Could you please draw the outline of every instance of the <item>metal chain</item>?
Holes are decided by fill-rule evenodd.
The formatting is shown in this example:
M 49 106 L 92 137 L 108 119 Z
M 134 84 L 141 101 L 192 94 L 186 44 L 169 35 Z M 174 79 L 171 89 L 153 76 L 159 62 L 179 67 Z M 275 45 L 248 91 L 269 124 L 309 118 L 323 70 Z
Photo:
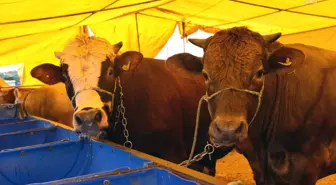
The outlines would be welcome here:
M 196 155 L 190 160 L 186 160 L 179 164 L 180 166 L 184 166 L 186 167 L 195 162 L 202 160 L 205 157 L 203 156 L 209 155 L 209 159 L 211 160 L 211 154 L 214 152 L 215 148 L 212 144 L 208 143 L 207 144 L 204 148 L 204 150 L 200 153 Z
M 197 139 L 199 124 L 199 120 L 201 111 L 201 107 L 204 99 L 205 100 L 206 100 L 206 96 L 205 95 L 200 98 L 198 105 L 196 117 L 196 122 L 195 127 L 193 140 L 192 147 L 190 153 L 189 158 L 181 163 L 179 165 L 187 167 L 192 163 L 201 160 L 205 155 L 209 155 L 209 159 L 211 160 L 211 155 L 214 151 L 215 149 L 213 145 L 207 142 L 207 144 L 204 148 L 204 151 L 198 154 L 193 157 L 194 152 L 195 150 Z
M 117 113 L 114 125 L 114 129 L 113 127 L 114 131 L 115 131 L 115 130 L 120 118 L 120 105 L 118 105 L 117 109 Z M 113 105 L 112 104 L 112 106 L 113 106 Z
M 124 106 L 123 99 L 123 94 L 122 87 L 120 82 L 120 78 L 117 78 L 117 82 L 119 86 L 120 90 L 120 105 L 118 107 L 118 111 L 117 120 L 115 124 L 116 125 L 119 119 L 120 113 L 122 116 L 122 124 L 124 128 L 123 133 L 126 140 L 124 143 L 124 146 L 127 147 L 132 148 L 133 144 L 132 143 L 128 138 L 129 136 L 129 132 L 127 128 L 127 124 L 128 124 L 127 120 L 125 116 L 125 111 L 126 111 Z

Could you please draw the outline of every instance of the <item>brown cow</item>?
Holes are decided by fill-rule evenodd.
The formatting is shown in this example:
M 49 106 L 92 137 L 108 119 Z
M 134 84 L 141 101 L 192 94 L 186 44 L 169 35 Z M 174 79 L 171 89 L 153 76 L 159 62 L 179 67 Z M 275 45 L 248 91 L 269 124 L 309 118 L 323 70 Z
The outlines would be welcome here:
M 7 88 L 2 89 L 3 99 L 3 103 L 11 104 L 18 103 L 22 103 L 22 110 L 28 115 L 33 116 L 37 116 L 46 119 L 61 123 L 68 126 L 72 127 L 72 116 L 74 111 L 68 97 L 66 93 L 65 87 L 63 83 L 57 83 L 59 84 L 45 86 L 38 88 L 27 87 Z
M 28 115 L 35 116 L 61 123 L 70 127 L 72 127 L 72 116 L 74 111 L 68 97 L 63 83 L 56 83 L 58 84 L 27 90 L 23 89 L 13 92 L 18 94 L 16 95 L 17 101 L 22 102 L 23 109 Z
M 206 80 L 209 105 L 213 119 L 209 128 L 209 132 L 212 142 L 217 145 L 230 146 L 248 140 L 252 142 L 252 152 L 256 152 L 259 163 L 265 178 L 256 179 L 257 184 L 272 184 L 273 179 L 276 184 L 305 185 L 312 185 L 320 178 L 335 173 L 336 167 L 336 139 L 335 135 L 336 121 L 334 114 L 336 110 L 336 87 L 334 83 L 336 76 L 336 53 L 316 47 L 299 44 L 284 45 L 275 41 L 280 37 L 281 33 L 263 36 L 244 27 L 235 27 L 230 29 L 220 31 L 207 39 L 190 39 L 192 43 L 204 49 L 203 68 L 202 73 Z M 257 161 L 248 159 L 250 164 Z M 276 174 L 272 179 L 271 174 Z
M 10 98 L 9 100 L 7 94 L 9 93 L 2 87 L 8 87 L 9 85 L 9 84 L 5 82 L 1 77 L 0 80 L 0 104 L 5 104 L 11 101 Z M 14 101 L 14 100 L 15 99 L 11 100 Z
M 66 85 L 68 96 L 72 101 L 75 108 L 74 119 L 74 130 L 90 135 L 97 135 L 107 128 L 107 138 L 114 142 L 127 145 L 131 140 L 134 149 L 177 163 L 184 161 L 188 157 L 194 132 L 195 120 L 198 101 L 204 91 L 204 81 L 201 77 L 188 78 L 175 75 L 169 70 L 170 60 L 167 61 L 168 71 L 165 65 L 165 61 L 147 58 L 143 58 L 142 54 L 134 51 L 128 51 L 116 57 L 116 54 L 123 44 L 112 45 L 102 38 L 80 36 L 67 45 L 62 53 L 55 53 L 61 61 L 61 67 L 50 64 L 42 64 L 34 68 L 31 72 L 32 76 L 47 84 L 52 84 L 63 81 Z M 195 154 L 202 152 L 208 138 L 207 132 L 199 133 Z M 209 124 L 210 118 L 208 114 L 202 114 L 200 121 L 200 129 L 206 130 Z M 216 158 L 213 157 L 210 163 L 214 169 Z M 227 151 L 215 150 L 223 153 L 218 156 L 223 156 Z M 127 119 L 123 119 L 123 110 Z M 129 68 L 130 72 L 123 72 Z M 120 77 L 120 86 L 118 82 L 118 77 Z M 203 159 L 208 161 L 208 156 Z M 207 113 L 206 109 L 201 112 Z M 121 86 L 123 98 L 121 97 Z

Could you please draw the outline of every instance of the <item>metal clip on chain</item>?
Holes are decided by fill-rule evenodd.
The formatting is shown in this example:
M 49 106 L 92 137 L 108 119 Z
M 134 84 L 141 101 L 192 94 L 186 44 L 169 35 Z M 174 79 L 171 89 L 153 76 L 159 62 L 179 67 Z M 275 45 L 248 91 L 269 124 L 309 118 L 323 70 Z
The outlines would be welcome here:
M 179 164 L 180 166 L 184 166 L 186 167 L 193 163 L 202 160 L 204 156 L 209 155 L 209 159 L 211 160 L 211 154 L 213 154 L 213 153 L 215 149 L 215 148 L 212 144 L 208 143 L 204 148 L 203 152 L 200 153 L 196 155 L 190 160 L 186 160 Z

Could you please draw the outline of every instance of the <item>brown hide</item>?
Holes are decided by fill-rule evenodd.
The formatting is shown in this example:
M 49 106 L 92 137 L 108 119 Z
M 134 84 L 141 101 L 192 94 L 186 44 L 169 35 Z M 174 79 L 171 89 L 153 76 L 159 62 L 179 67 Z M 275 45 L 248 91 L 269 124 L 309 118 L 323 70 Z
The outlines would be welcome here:
M 133 143 L 134 148 L 143 152 L 160 157 L 173 162 L 179 163 L 187 159 L 191 148 L 194 131 L 198 102 L 200 98 L 204 93 L 204 81 L 200 76 L 184 71 L 183 75 L 179 75 L 174 71 L 178 68 L 171 68 L 167 69 L 164 61 L 146 58 L 138 65 L 135 71 L 122 73 L 120 77 L 124 95 L 124 103 L 126 110 L 126 117 L 128 121 L 127 127 L 130 135 L 130 139 Z M 204 105 L 201 114 L 200 125 L 196 149 L 194 155 L 202 152 L 208 139 L 207 130 L 210 119 L 205 106 Z M 211 174 L 214 175 L 215 163 L 217 159 L 222 157 L 229 151 L 223 150 L 215 154 L 209 163 L 207 156 L 199 163 L 211 169 Z M 115 130 L 110 128 L 109 137 L 110 140 L 120 143 L 124 142 L 122 125 L 119 122 Z M 173 59 L 168 59 L 167 63 L 179 63 Z M 202 170 L 196 166 L 197 170 Z
M 196 63 L 195 61 L 202 61 L 202 58 L 197 57 L 192 55 L 188 53 L 181 53 L 172 56 L 167 59 L 165 63 L 166 67 L 169 71 L 174 77 L 178 84 L 181 96 L 181 100 L 183 107 L 183 116 L 184 122 L 183 126 L 184 132 L 183 131 L 184 140 L 187 146 L 188 154 L 189 155 L 194 135 L 195 123 L 197 114 L 197 109 L 200 98 L 205 94 L 205 88 L 204 79 L 202 75 L 191 71 L 197 71 L 201 69 L 202 65 Z M 208 134 L 207 132 L 211 119 L 208 111 L 206 102 L 203 101 L 199 117 L 199 124 L 197 142 L 194 155 L 200 153 L 204 148 L 207 143 L 208 139 Z M 199 163 L 203 166 L 207 166 L 210 170 L 210 173 L 214 175 L 215 171 L 216 160 L 224 157 L 227 153 L 233 149 L 233 146 L 228 148 L 216 149 L 212 156 L 210 161 L 208 156 L 204 157 Z
M 24 102 L 24 107 L 28 114 L 33 116 L 37 116 L 64 124 L 68 126 L 72 127 L 72 118 L 74 111 L 72 107 L 69 99 L 66 92 L 65 87 L 63 83 L 59 83 L 57 84 L 43 87 L 35 89 L 31 89 L 30 91 L 20 90 L 19 99 Z
M 3 87 L 7 87 L 9 86 L 1 77 L 0 80 L 0 104 L 6 104 L 11 102 L 15 102 L 14 101 L 15 98 L 12 96 L 8 95 L 8 90 L 10 89 L 6 88 L 1 88 Z
M 333 115 L 336 110 L 336 88 L 334 84 L 336 77 L 336 57 L 335 52 L 329 51 L 314 47 L 300 44 L 295 44 L 291 45 L 286 45 L 272 54 L 271 59 L 281 61 L 285 57 L 291 58 L 292 65 L 288 68 L 274 71 L 265 77 L 265 92 L 261 110 L 257 122 L 262 123 L 254 128 L 250 133 L 253 138 L 255 146 L 259 145 L 260 134 L 258 127 L 265 131 L 265 144 L 271 153 L 277 153 L 285 151 L 287 161 L 283 161 L 283 167 L 290 164 L 289 169 L 283 174 L 279 175 L 284 179 L 294 184 L 314 184 L 319 179 L 336 172 L 336 156 L 333 155 L 336 151 L 334 144 L 336 140 L 334 129 L 336 129 L 336 117 Z M 271 165 L 275 163 L 277 158 L 269 160 Z M 277 171 L 282 169 L 273 169 Z
M 7 88 L 3 88 L 1 89 L 0 90 L 0 104 L 9 104 L 14 103 L 15 99 L 14 92 L 13 94 L 14 90 L 12 89 Z
M 334 116 L 336 109 L 336 88 L 335 84 L 336 76 L 336 52 L 300 44 L 282 45 L 274 42 L 282 34 L 277 34 L 264 37 L 243 27 L 235 27 L 217 33 L 207 40 L 194 39 L 193 43 L 205 49 L 203 72 L 208 84 L 208 93 L 211 94 L 231 86 L 239 91 L 224 91 L 217 96 L 212 108 L 216 109 L 214 119 L 211 124 L 209 132 L 214 142 L 226 144 L 230 142 L 235 143 L 243 154 L 247 157 L 256 177 L 257 184 L 267 184 L 314 185 L 318 179 L 336 172 L 336 136 L 335 132 L 336 126 L 336 116 Z M 257 110 L 258 96 L 247 96 L 246 90 L 260 92 L 264 84 L 264 90 L 262 95 L 260 109 Z M 256 119 L 251 119 L 257 113 Z
M 190 64 L 191 60 L 200 60 L 188 54 L 177 55 L 168 59 L 167 64 L 177 64 L 177 67 L 169 68 L 169 65 L 165 66 L 166 61 L 146 58 L 142 58 L 142 53 L 132 52 L 125 52 L 114 61 L 119 65 L 114 67 L 120 74 L 120 79 L 123 92 L 123 104 L 125 108 L 125 115 L 127 122 L 127 128 L 129 135 L 129 140 L 132 141 L 134 149 L 177 163 L 180 163 L 188 158 L 193 139 L 198 101 L 204 93 L 204 81 L 200 75 L 191 73 L 178 67 L 182 63 Z M 122 123 L 121 116 L 117 120 L 117 108 L 121 101 L 120 94 L 120 87 L 117 87 L 114 99 L 113 111 L 109 118 L 109 126 L 107 129 L 107 138 L 112 141 L 121 144 L 125 143 L 124 130 L 124 126 Z M 42 64 L 31 71 L 32 76 L 48 84 L 54 83 L 55 79 L 62 80 L 61 68 L 48 64 Z M 210 118 L 205 105 L 203 105 L 199 127 L 196 149 L 194 155 L 202 153 L 208 139 L 207 129 L 209 125 Z M 223 157 L 231 148 L 224 150 L 216 150 L 210 161 L 207 155 L 196 165 L 192 166 L 193 168 L 201 171 L 203 166 L 210 168 L 210 173 L 214 176 L 215 170 L 216 159 Z M 100 88 L 113 90 L 114 81 L 109 73 L 107 73 L 111 63 L 108 60 L 103 62 L 103 68 L 101 71 Z M 128 61 L 136 61 L 134 65 L 130 65 L 130 70 L 125 72 L 119 68 Z M 70 93 L 72 84 L 65 80 L 69 87 Z M 109 78 L 104 78 L 104 74 Z

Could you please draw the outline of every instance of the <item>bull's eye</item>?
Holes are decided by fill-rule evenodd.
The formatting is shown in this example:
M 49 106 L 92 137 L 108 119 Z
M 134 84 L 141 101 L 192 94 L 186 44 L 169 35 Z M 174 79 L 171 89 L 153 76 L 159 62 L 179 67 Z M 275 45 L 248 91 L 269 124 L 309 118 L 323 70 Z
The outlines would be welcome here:
M 257 77 L 260 78 L 263 76 L 264 72 L 263 70 L 258 70 L 256 74 Z
M 205 80 L 208 81 L 209 79 L 208 74 L 207 73 L 203 71 L 202 74 Z
M 108 70 L 108 75 L 111 76 L 113 75 L 113 70 L 114 69 L 110 68 Z

